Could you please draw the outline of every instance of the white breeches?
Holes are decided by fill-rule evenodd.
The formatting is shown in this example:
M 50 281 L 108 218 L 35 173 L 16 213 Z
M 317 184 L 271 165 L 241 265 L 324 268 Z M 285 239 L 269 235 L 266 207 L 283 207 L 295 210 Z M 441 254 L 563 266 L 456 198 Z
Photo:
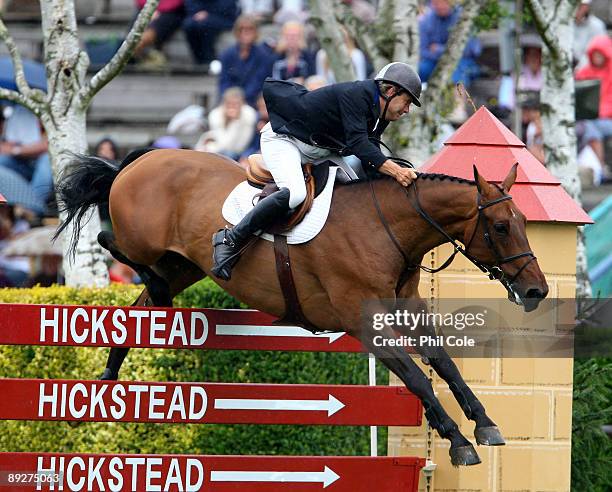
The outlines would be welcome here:
M 331 151 L 306 144 L 290 136 L 274 133 L 269 122 L 261 131 L 261 150 L 264 162 L 264 167 L 269 170 L 279 188 L 288 188 L 290 193 L 289 204 L 290 208 L 294 208 L 300 205 L 306 197 L 306 188 L 302 168 L 303 164 L 334 155 Z

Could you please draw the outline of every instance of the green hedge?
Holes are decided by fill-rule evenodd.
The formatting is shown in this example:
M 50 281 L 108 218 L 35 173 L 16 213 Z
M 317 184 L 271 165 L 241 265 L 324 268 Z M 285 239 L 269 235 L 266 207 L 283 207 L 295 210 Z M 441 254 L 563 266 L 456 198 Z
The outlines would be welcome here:
M 369 455 L 369 427 L 353 427 L 248 425 L 103 423 L 28 422 L 0 422 L 0 451 L 142 453 L 255 454 L 324 455 Z M 338 384 L 367 384 L 367 360 L 362 354 L 302 353 L 228 351 L 132 349 L 124 364 L 120 375 L 123 380 Z M 108 349 L 76 347 L 28 347 L 0 346 L 0 377 L 37 378 L 97 379 L 105 366 Z M 22 289 L 0 289 L 0 303 L 16 303 L 104 305 L 130 305 L 137 296 L 142 287 L 114 285 L 105 289 L 73 289 L 65 287 Z M 176 307 L 206 307 L 229 308 L 244 307 L 207 279 L 187 290 L 175 300 Z M 379 453 L 386 453 L 386 429 L 381 429 Z M 388 382 L 387 372 L 379 366 L 380 385 Z

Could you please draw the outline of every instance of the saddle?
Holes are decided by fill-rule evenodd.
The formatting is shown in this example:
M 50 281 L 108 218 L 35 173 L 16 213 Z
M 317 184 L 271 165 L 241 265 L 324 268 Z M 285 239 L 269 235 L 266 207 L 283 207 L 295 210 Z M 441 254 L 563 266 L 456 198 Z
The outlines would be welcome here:
M 314 199 L 324 190 L 327 183 L 329 172 L 329 162 L 325 162 L 315 166 L 310 163 L 303 166 L 303 173 L 306 186 L 306 198 L 302 204 L 298 207 L 285 218 L 275 225 L 272 232 L 282 232 L 290 229 L 301 222 L 305 216 L 311 209 Z M 259 154 L 253 154 L 248 157 L 247 180 L 251 186 L 262 189 L 261 193 L 257 195 L 260 200 L 279 190 L 270 172 L 263 167 L 263 157 Z

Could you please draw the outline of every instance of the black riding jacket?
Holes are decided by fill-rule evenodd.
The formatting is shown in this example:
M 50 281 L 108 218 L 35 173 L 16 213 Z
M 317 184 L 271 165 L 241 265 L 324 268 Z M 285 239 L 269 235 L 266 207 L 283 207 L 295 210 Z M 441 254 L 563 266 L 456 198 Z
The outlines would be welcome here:
M 290 135 L 308 144 L 333 148 L 343 155 L 356 155 L 363 164 L 378 169 L 387 159 L 377 144 L 370 141 L 369 137 L 379 138 L 388 124 L 387 120 L 378 122 L 380 113 L 379 90 L 374 80 L 339 83 L 311 91 L 296 83 L 267 78 L 263 86 L 263 95 L 268 111 L 272 128 L 276 133 Z

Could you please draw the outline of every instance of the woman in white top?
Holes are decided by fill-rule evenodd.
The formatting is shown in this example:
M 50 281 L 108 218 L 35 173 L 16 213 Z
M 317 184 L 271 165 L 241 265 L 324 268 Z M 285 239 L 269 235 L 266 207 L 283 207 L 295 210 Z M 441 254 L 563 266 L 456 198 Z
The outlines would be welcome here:
M 233 87 L 226 90 L 223 96 L 221 105 L 211 111 L 208 118 L 209 130 L 202 135 L 194 147 L 194 150 L 220 153 L 236 160 L 247 147 L 252 140 L 257 120 L 257 113 L 252 107 L 246 104 L 243 90 L 237 87 Z

